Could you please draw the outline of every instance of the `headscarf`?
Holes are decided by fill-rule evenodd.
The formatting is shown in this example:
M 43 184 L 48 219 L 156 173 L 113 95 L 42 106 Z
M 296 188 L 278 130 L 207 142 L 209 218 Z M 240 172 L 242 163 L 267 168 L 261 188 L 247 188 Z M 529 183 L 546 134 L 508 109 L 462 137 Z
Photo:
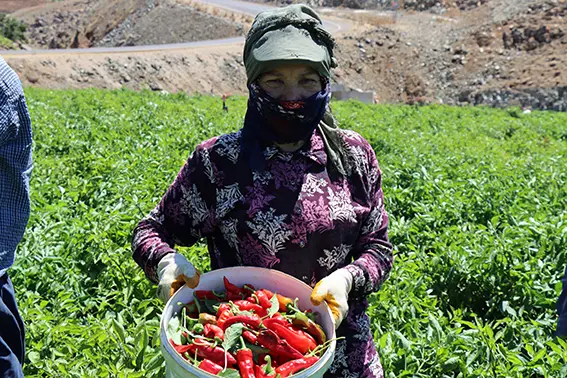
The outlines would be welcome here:
M 321 134 L 327 155 L 328 169 L 343 176 L 350 175 L 351 170 L 347 154 L 348 149 L 341 135 L 336 122 L 328 107 L 330 96 L 330 81 L 331 69 L 337 66 L 333 53 L 335 42 L 331 34 L 322 27 L 322 21 L 315 11 L 306 5 L 291 5 L 286 7 L 264 12 L 257 15 L 247 36 L 244 48 L 244 61 L 248 78 L 249 98 L 248 107 L 242 132 L 242 155 L 254 170 L 263 170 L 264 162 L 262 147 L 269 143 L 278 142 L 270 123 L 273 119 L 269 110 L 277 110 L 280 116 L 287 111 L 295 117 L 299 115 L 307 115 L 312 118 L 312 123 L 306 125 L 306 135 L 301 137 L 308 138 L 317 127 Z M 296 101 L 302 107 L 288 108 L 294 105 L 272 99 L 260 90 L 256 82 L 260 75 L 287 63 L 304 63 L 315 69 L 324 80 L 324 88 L 309 99 Z

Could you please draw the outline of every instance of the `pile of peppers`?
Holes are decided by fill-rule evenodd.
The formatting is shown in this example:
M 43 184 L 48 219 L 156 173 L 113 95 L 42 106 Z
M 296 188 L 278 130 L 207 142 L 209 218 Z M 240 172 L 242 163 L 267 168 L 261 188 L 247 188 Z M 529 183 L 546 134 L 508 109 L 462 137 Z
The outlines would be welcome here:
M 297 299 L 293 300 L 265 289 L 255 289 L 252 285 L 236 286 L 224 277 L 225 292 L 198 290 L 194 291 L 194 300 L 183 307 L 180 315 L 178 327 L 173 331 L 176 337 L 170 337 L 169 341 L 176 351 L 191 364 L 211 374 L 225 377 L 258 378 L 285 378 L 308 368 L 317 362 L 325 351 L 330 342 L 321 327 L 315 322 L 316 314 L 308 310 L 304 312 L 298 309 Z

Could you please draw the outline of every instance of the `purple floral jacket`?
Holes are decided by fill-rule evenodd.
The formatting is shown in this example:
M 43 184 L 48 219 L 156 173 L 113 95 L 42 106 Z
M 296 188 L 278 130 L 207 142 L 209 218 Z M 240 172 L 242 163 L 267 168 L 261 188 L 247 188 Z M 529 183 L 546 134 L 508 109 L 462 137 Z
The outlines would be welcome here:
M 326 377 L 382 377 L 383 373 L 370 328 L 370 321 L 365 312 L 368 306 L 366 297 L 379 289 L 391 270 L 393 261 L 392 248 L 387 235 L 388 218 L 384 208 L 380 172 L 374 151 L 365 139 L 353 131 L 340 130 L 348 146 L 353 172 L 348 178 L 331 179 L 326 168 L 327 158 L 321 136 L 317 130 L 308 142 L 297 152 L 284 152 L 273 146 L 265 147 L 266 169 L 262 173 L 250 170 L 244 159 L 240 159 L 240 132 L 222 135 L 200 143 L 158 205 L 133 231 L 133 256 L 151 281 L 157 282 L 156 267 L 161 258 L 174 250 L 175 245 L 189 246 L 207 237 L 212 269 L 241 265 L 273 268 L 297 277 L 312 286 L 338 268 L 346 268 L 354 275 L 353 288 L 349 295 L 349 313 L 336 333 L 346 338 L 338 341 L 335 359 Z

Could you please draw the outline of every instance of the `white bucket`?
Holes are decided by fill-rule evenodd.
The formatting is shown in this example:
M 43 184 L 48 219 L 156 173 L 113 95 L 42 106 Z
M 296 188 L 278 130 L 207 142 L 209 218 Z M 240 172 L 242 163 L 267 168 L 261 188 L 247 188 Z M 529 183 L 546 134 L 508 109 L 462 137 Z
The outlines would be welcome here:
M 209 272 L 202 275 L 197 289 L 204 290 L 224 291 L 223 277 L 225 276 L 234 284 L 239 286 L 250 284 L 257 288 L 264 288 L 288 297 L 299 299 L 299 307 L 303 310 L 311 309 L 319 313 L 318 322 L 326 333 L 328 339 L 336 338 L 331 312 L 326 303 L 323 303 L 319 306 L 313 306 L 309 300 L 312 288 L 296 278 L 275 270 L 255 267 L 233 267 Z M 166 377 L 171 378 L 200 377 L 215 377 L 215 375 L 205 372 L 193 366 L 177 353 L 169 342 L 166 331 L 170 319 L 177 314 L 181 307 L 179 303 L 185 304 L 193 301 L 193 290 L 185 286 L 174 294 L 167 303 L 161 318 L 160 327 L 161 350 L 166 363 Z M 309 368 L 292 376 L 299 378 L 313 377 L 317 378 L 322 377 L 329 368 L 333 360 L 336 346 L 334 339 L 319 361 Z

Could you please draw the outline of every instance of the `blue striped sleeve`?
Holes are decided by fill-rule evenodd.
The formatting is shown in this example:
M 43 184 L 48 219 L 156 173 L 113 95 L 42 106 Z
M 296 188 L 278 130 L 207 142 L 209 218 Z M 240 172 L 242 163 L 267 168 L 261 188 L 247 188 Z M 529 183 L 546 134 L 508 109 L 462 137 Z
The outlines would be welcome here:
M 16 248 L 21 240 L 28 221 L 30 212 L 29 183 L 32 166 L 32 145 L 31 122 L 21 83 L 17 75 L 0 56 L 0 205 L 0 275 L 1 277 L 14 262 Z

